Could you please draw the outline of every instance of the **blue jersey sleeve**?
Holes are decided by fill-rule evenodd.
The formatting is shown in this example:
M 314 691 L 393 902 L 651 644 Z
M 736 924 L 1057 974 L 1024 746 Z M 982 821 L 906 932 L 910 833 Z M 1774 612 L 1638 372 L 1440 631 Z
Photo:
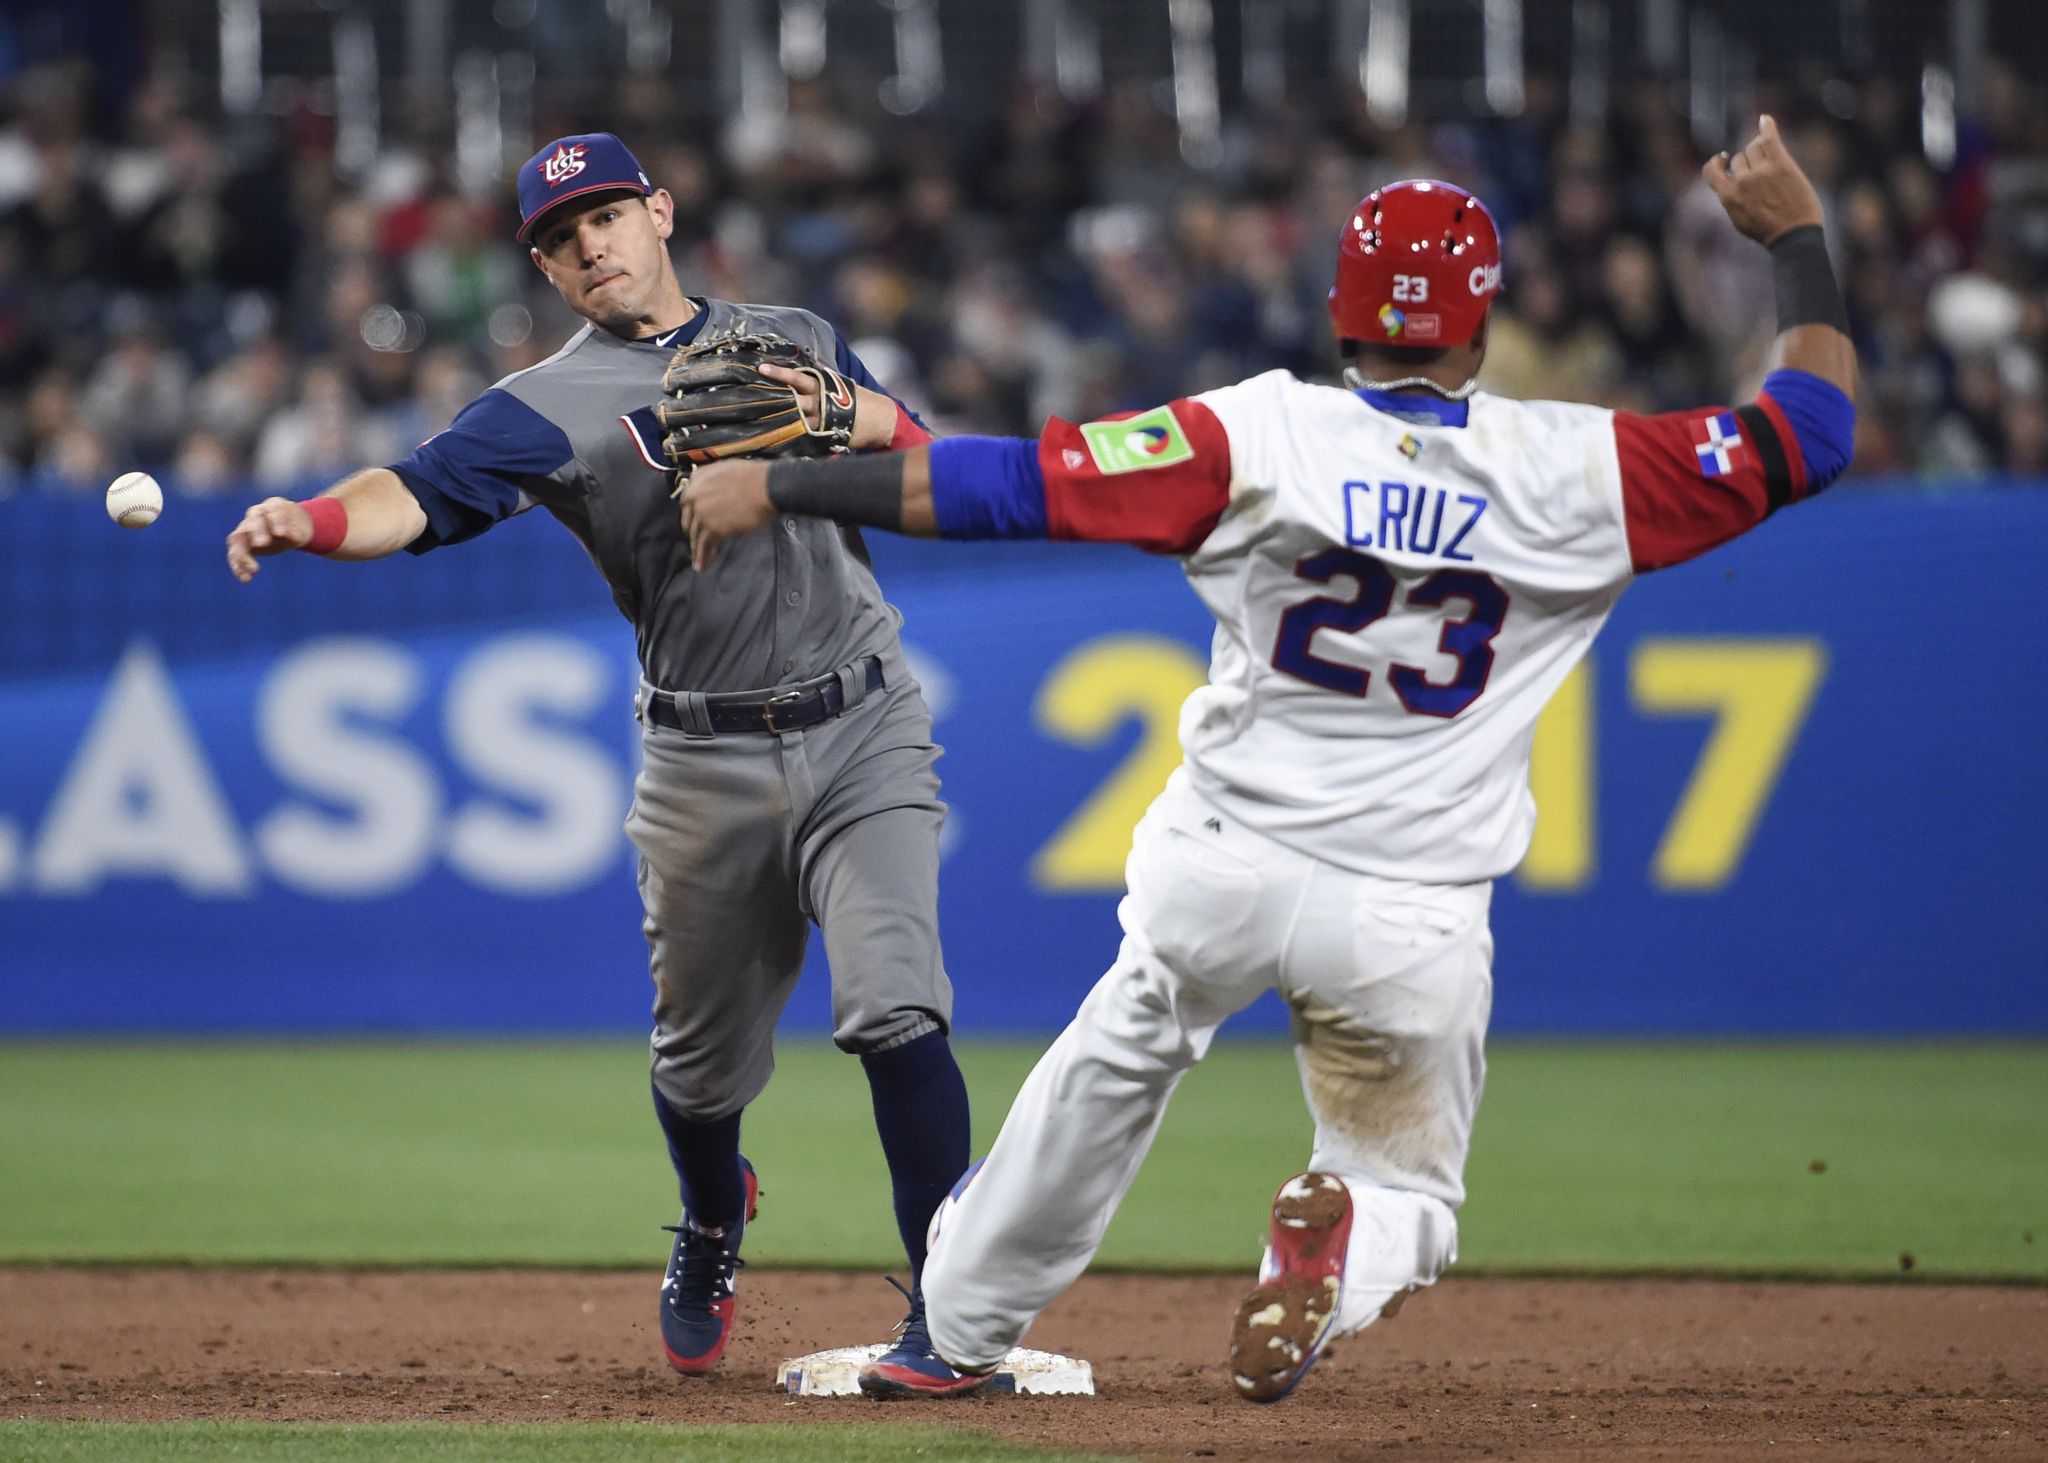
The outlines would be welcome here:
M 524 481 L 548 477 L 573 458 L 573 449 L 563 430 L 507 392 L 493 388 L 468 405 L 447 429 L 433 437 L 391 468 L 418 500 L 428 519 L 428 527 L 407 549 L 416 554 L 472 538 L 520 509 Z
M 933 509 L 939 536 L 952 539 L 1025 538 L 1037 539 L 1047 537 L 1046 487 L 1038 459 L 1038 443 L 1029 439 L 964 436 L 935 441 L 928 450 Z
M 895 401 L 909 419 L 929 435 L 931 429 L 898 398 L 888 391 L 872 374 L 835 327 L 833 331 L 835 369 L 854 383 L 889 396 Z
M 1762 390 L 1781 408 L 1795 435 L 1805 464 L 1809 492 L 1818 492 L 1841 475 L 1853 457 L 1856 408 L 1849 396 L 1829 381 L 1805 371 L 1783 367 L 1768 375 Z

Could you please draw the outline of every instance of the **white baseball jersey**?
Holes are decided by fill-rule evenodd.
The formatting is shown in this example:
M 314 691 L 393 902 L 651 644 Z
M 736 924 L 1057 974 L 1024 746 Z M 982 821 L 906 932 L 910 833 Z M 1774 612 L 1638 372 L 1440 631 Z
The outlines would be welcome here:
M 1036 444 L 1047 537 L 1128 542 L 1177 556 L 1216 621 L 1209 683 L 1190 697 L 1181 720 L 1186 763 L 1135 830 L 1118 958 L 1026 1081 L 978 1177 L 957 1194 L 923 1275 L 930 1335 L 942 1356 L 966 1366 L 998 1361 L 1089 1262 L 1158 1128 L 1172 1091 L 1227 1019 L 1269 988 L 1285 997 L 1316 1137 L 1311 1168 L 1342 1180 L 1355 1212 L 1334 1331 L 1356 1332 L 1451 1263 L 1492 989 L 1488 883 L 1522 858 L 1534 819 L 1526 768 L 1537 714 L 1586 649 L 1634 572 L 1682 560 L 1737 534 L 1810 486 L 1796 437 L 1777 402 L 1654 417 L 1478 396 L 1465 405 L 1308 385 L 1279 372 L 1131 416 L 1081 425 L 1051 422 Z M 1030 502 L 1008 473 L 989 496 Z
M 1796 440 L 1774 402 L 1645 417 L 1578 405 L 1475 396 L 1466 404 L 1435 403 L 1461 426 L 1406 418 L 1353 391 L 1306 383 L 1280 371 L 1131 416 L 1081 426 L 1052 422 L 1039 443 L 1051 537 L 1120 540 L 1182 556 L 1191 584 L 1217 619 L 1208 684 L 1187 701 L 1180 728 L 1190 779 L 1202 796 L 1278 842 L 1346 870 L 1449 884 L 1489 879 L 1513 869 L 1526 851 L 1535 818 L 1527 767 L 1537 715 L 1589 646 L 1634 572 L 1680 561 L 1739 533 L 1806 488 Z

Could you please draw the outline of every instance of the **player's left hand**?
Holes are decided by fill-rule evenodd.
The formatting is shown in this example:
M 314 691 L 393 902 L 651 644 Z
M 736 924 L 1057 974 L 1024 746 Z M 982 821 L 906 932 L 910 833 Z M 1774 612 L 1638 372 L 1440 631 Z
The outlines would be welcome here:
M 895 401 L 881 393 L 847 380 L 854 396 L 855 414 L 850 445 L 854 451 L 886 448 L 895 432 L 898 408 Z M 796 394 L 801 412 L 807 421 L 821 422 L 826 419 L 823 397 L 824 379 L 819 373 L 765 363 L 757 369 L 763 377 L 790 387 Z
M 1767 115 L 1760 117 L 1758 136 L 1737 154 L 1720 153 L 1705 163 L 1702 175 L 1739 231 L 1767 247 L 1793 228 L 1824 223 L 1822 203 L 1815 188 L 1785 146 L 1774 118 Z
M 725 460 L 697 468 L 681 488 L 681 524 L 691 546 L 693 567 L 701 573 L 723 542 L 755 531 L 772 521 L 776 513 L 767 493 L 768 462 Z
M 852 449 L 858 402 L 855 384 L 792 342 L 773 334 L 731 332 L 678 346 L 662 373 L 662 397 L 652 407 L 666 457 L 681 471 L 735 457 L 823 456 Z M 772 364 L 787 368 L 781 376 L 771 376 L 763 368 Z M 803 381 L 809 392 L 801 394 L 793 381 Z

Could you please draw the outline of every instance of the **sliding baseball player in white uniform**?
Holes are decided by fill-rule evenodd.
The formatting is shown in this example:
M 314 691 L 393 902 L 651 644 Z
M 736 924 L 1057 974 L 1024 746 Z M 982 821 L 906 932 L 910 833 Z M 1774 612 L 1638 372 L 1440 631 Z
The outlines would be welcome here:
M 886 458 L 708 468 L 683 496 L 696 556 L 791 511 L 945 537 L 1038 537 L 1122 541 L 1177 556 L 1216 621 L 1210 678 L 1182 713 L 1185 761 L 1136 829 L 1118 958 L 1027 1080 L 991 1152 L 940 1210 L 924 1284 L 934 1356 L 925 1366 L 871 1366 L 862 1386 L 879 1396 L 970 1392 L 1089 1261 L 1162 1120 L 1172 1091 L 1226 1020 L 1269 988 L 1284 996 L 1316 1137 L 1308 1168 L 1275 1196 L 1260 1280 L 1237 1312 L 1229 1349 L 1235 1390 L 1254 1402 L 1286 1396 L 1334 1337 L 1363 1329 L 1453 1262 L 1466 1152 L 1482 1086 L 1491 986 L 1490 888 L 1525 854 L 1535 816 L 1527 773 L 1534 723 L 1636 574 L 1692 558 L 1822 488 L 1847 466 L 1853 423 L 1854 353 L 1821 233 L 1819 200 L 1767 120 L 1746 151 L 1708 163 L 1707 175 L 1739 230 L 1771 248 L 1778 278 L 1777 366 L 1752 403 L 1652 416 L 1472 394 L 1502 269 L 1495 224 L 1479 200 L 1440 182 L 1396 183 L 1364 199 L 1343 231 L 1331 309 L 1351 390 L 1304 383 L 1281 371 L 1114 421 L 1050 425 L 1038 442 L 959 437 Z

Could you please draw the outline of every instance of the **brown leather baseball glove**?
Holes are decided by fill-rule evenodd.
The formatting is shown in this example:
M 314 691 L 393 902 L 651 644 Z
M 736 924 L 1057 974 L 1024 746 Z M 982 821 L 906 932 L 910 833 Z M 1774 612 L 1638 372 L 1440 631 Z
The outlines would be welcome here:
M 737 333 L 693 341 L 677 349 L 663 375 L 663 399 L 654 408 L 667 458 L 686 474 L 695 465 L 730 457 L 822 456 L 850 449 L 856 409 L 853 384 L 792 342 L 768 333 Z M 808 416 L 796 388 L 758 374 L 762 365 L 784 366 L 813 376 L 821 389 L 814 409 Z

